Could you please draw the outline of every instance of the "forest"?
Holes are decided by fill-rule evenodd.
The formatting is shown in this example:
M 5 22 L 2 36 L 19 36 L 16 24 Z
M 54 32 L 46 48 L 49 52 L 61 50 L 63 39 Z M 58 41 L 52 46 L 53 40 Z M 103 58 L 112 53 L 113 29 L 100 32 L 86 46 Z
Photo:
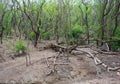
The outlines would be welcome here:
M 33 83 L 38 84 L 67 84 L 65 83 L 72 84 L 120 84 L 120 0 L 0 0 L 0 83 L 10 83 L 14 84 L 18 83 L 22 84 L 26 83 L 29 84 Z

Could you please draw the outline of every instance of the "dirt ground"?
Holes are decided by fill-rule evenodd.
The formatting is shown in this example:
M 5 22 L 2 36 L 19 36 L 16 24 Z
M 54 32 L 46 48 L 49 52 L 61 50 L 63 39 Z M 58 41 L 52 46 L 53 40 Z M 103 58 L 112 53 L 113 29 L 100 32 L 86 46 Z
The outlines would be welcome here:
M 57 61 L 55 61 L 59 64 L 55 66 L 55 72 L 48 75 L 53 67 L 52 65 L 53 61 L 53 59 L 52 57 L 57 55 L 58 53 L 53 50 L 49 49 L 41 49 L 48 43 L 43 43 L 40 43 L 38 49 L 35 49 L 31 44 L 29 47 L 30 51 L 29 51 L 31 59 L 31 65 L 27 66 L 26 67 L 26 63 L 25 56 L 17 57 L 14 59 L 13 59 L 7 55 L 9 53 L 7 53 L 9 49 L 3 45 L 0 46 L 0 55 L 5 59 L 0 58 L 0 83 L 11 83 L 13 84 L 18 83 L 22 84 L 26 83 L 45 84 L 120 84 L 120 75 L 115 72 L 111 72 L 113 71 L 108 72 L 103 69 L 99 75 L 97 75 L 97 68 L 92 60 L 84 55 L 85 54 L 77 55 L 70 55 L 68 60 L 66 57 L 62 56 L 58 57 Z M 104 61 L 107 64 L 112 67 L 113 66 L 120 66 L 120 55 L 105 55 L 99 54 L 98 57 Z M 82 48 L 82 50 L 85 50 L 90 52 L 94 52 L 94 51 L 88 48 Z M 48 60 L 49 64 L 50 62 L 50 66 L 48 69 L 47 63 L 45 58 L 47 58 L 50 57 Z M 64 63 L 65 64 L 60 64 L 60 63 Z

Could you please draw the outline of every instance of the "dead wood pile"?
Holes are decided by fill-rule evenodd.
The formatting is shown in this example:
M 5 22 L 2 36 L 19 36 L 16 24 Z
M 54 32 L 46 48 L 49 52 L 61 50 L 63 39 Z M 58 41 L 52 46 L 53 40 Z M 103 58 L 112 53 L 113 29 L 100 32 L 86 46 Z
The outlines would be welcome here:
M 120 53 L 112 52 L 106 52 L 99 50 L 95 49 L 91 49 L 94 50 L 98 53 L 95 53 L 95 54 L 88 51 L 86 51 L 79 48 L 81 47 L 77 46 L 74 46 L 66 47 L 59 45 L 55 44 L 51 44 L 51 48 L 54 50 L 59 52 L 60 55 L 60 53 L 64 53 L 69 52 L 67 53 L 72 54 L 74 53 L 71 51 L 76 51 L 80 52 L 78 51 L 83 52 L 81 53 L 92 59 L 94 62 L 96 66 L 100 66 L 99 65 L 104 67 L 107 71 L 118 71 L 120 68 L 120 67 L 115 67 L 117 66 L 113 67 L 110 67 L 110 66 L 106 64 L 101 60 L 97 57 L 95 56 L 100 53 L 105 54 L 106 54 L 110 55 L 108 54 L 112 55 L 116 54 L 115 55 Z M 55 59 L 56 61 L 56 58 L 59 56 L 56 56 Z M 75 53 L 74 54 L 75 56 Z

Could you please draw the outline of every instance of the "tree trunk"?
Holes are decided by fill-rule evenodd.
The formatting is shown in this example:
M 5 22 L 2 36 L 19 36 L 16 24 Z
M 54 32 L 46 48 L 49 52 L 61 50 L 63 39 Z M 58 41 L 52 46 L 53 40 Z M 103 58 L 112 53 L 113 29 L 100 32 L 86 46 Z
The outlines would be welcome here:
M 105 21 L 104 16 L 103 14 L 101 21 L 101 40 L 104 40 L 105 30 L 104 31 L 105 25 Z M 103 45 L 103 42 L 101 42 L 101 45 Z
M 3 26 L 0 34 L 0 38 L 1 42 L 0 42 L 2 45 L 3 41 L 3 36 L 4 28 Z
M 118 16 L 120 15 L 118 13 L 119 13 L 119 9 L 120 9 L 120 2 L 116 1 L 116 4 L 118 4 L 118 5 L 116 5 L 116 10 L 115 10 L 115 14 L 117 14 L 115 15 L 115 21 L 114 21 L 114 24 L 115 24 L 114 29 L 112 30 L 112 32 L 110 32 L 110 40 L 113 40 L 113 38 L 111 38 L 115 36 L 115 33 L 118 27 Z M 111 45 L 110 45 L 110 50 L 111 50 Z M 119 3 L 119 4 L 118 3 Z
M 90 43 L 89 36 L 89 28 L 88 19 L 88 15 L 86 11 L 85 21 L 86 19 L 86 25 L 87 37 L 88 45 Z M 88 8 L 86 5 L 86 10 L 87 12 Z
M 39 37 L 39 33 L 35 33 L 34 45 L 34 47 L 37 47 Z
M 114 36 L 115 35 L 115 33 L 118 26 L 119 10 L 120 9 L 120 2 L 119 1 L 116 1 L 116 4 L 118 4 L 118 5 L 116 5 L 116 10 L 115 10 L 115 13 L 116 15 L 115 15 L 115 26 L 112 33 L 112 36 Z M 118 3 L 119 3 L 119 4 Z
M 59 35 L 56 35 L 56 42 L 58 45 L 59 41 Z
M 2 36 L 0 36 L 1 41 L 1 45 L 3 43 L 2 40 Z

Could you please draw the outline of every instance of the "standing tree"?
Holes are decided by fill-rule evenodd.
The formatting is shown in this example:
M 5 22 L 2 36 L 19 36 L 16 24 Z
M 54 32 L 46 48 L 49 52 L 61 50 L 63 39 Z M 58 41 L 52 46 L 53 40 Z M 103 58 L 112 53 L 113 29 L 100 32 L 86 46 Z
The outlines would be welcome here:
M 3 41 L 2 43 L 3 38 L 3 34 L 5 29 L 4 24 L 4 18 L 7 11 L 7 5 L 6 1 L 3 0 L 3 3 L 0 3 L 0 36 L 1 42 L 0 42 L 2 45 Z
M 17 4 L 18 4 L 20 9 L 22 13 L 26 16 L 30 23 L 29 23 L 31 26 L 30 25 L 31 29 L 30 29 L 33 33 L 34 31 L 35 36 L 34 37 L 34 47 L 37 47 L 38 40 L 40 35 L 40 29 L 42 26 L 42 17 L 43 5 L 45 4 L 45 0 L 39 1 L 39 3 L 36 3 L 33 1 L 28 0 L 26 1 L 23 0 L 23 8 L 20 3 L 16 0 Z M 25 16 L 24 19 L 26 19 Z M 27 22 L 26 24 L 28 24 Z

